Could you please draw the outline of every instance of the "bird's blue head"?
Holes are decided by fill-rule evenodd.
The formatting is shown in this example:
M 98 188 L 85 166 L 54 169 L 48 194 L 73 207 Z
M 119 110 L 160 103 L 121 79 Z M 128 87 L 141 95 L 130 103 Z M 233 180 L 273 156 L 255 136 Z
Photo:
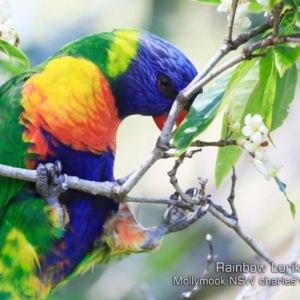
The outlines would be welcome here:
M 195 67 L 182 52 L 168 42 L 148 32 L 130 29 L 114 30 L 115 39 L 118 49 L 111 49 L 111 61 L 115 61 L 119 69 L 111 82 L 114 95 L 116 100 L 116 104 L 120 118 L 122 119 L 130 115 L 138 114 L 152 116 L 161 130 L 165 120 L 178 93 L 188 85 L 194 78 L 197 74 Z M 184 112 L 189 109 L 195 96 L 186 105 Z M 127 64 L 126 71 L 120 72 L 120 60 L 122 60 L 124 71 Z M 182 120 L 186 113 L 183 113 L 179 116 Z M 123 54 L 116 57 L 118 51 Z

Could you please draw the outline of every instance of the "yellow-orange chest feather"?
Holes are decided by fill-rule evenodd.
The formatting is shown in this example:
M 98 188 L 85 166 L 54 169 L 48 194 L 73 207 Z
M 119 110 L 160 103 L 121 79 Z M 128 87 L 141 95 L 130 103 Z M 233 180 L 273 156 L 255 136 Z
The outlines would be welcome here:
M 24 110 L 20 118 L 20 123 L 24 125 L 26 129 L 23 134 L 23 138 L 25 142 L 30 142 L 32 145 L 29 152 L 39 154 L 41 159 L 45 158 L 48 154 L 47 143 L 44 139 L 43 130 L 49 133 L 62 143 L 80 151 L 88 151 L 99 154 L 105 151 L 109 148 L 114 152 L 116 147 L 116 131 L 120 122 L 112 93 L 110 88 L 109 83 L 97 66 L 91 62 L 82 58 L 75 58 L 67 56 L 49 61 L 44 70 L 30 77 L 23 87 L 21 104 Z M 28 164 L 30 167 L 30 160 Z

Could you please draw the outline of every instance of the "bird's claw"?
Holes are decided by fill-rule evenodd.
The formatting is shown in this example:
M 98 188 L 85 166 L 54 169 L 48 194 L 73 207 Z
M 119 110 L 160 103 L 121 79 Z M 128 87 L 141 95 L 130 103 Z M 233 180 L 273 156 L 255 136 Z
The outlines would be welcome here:
M 36 190 L 48 203 L 47 198 L 52 197 L 59 197 L 60 194 L 68 190 L 68 180 L 66 174 L 61 174 L 62 170 L 62 165 L 60 161 L 56 161 L 55 163 L 39 164 L 37 168 L 37 173 Z
M 176 222 L 184 217 L 185 217 L 186 211 L 187 210 L 183 208 L 175 205 L 176 204 L 171 204 L 173 205 L 168 206 L 163 216 L 163 221 L 170 224 Z M 192 198 L 194 198 L 198 193 L 198 188 L 194 187 L 189 189 L 184 193 L 187 195 Z M 170 196 L 170 199 L 177 201 L 178 201 L 179 197 L 179 195 L 176 191 L 174 194 Z
M 37 173 L 36 190 L 47 203 L 51 206 L 53 210 L 57 215 L 59 223 L 62 228 L 68 222 L 69 218 L 65 207 L 61 205 L 58 198 L 60 194 L 68 190 L 68 179 L 66 174 L 61 174 L 62 170 L 62 165 L 60 161 L 56 161 L 55 163 L 39 164 L 37 168 Z
M 186 215 L 186 209 L 176 205 L 172 203 L 166 210 L 159 225 L 147 231 L 147 236 L 144 241 L 140 248 L 145 251 L 149 251 L 157 248 L 160 244 L 162 240 L 163 236 L 169 233 L 183 230 L 187 228 L 198 220 L 205 215 L 209 207 L 209 204 L 205 204 L 204 206 L 200 206 L 197 210 Z M 191 197 L 196 197 L 198 193 L 198 188 L 192 188 L 188 190 L 187 189 L 186 194 Z M 176 201 L 179 200 L 179 194 L 176 192 L 169 198 Z
M 45 167 L 47 171 L 48 184 L 54 184 L 56 179 L 60 177 L 58 176 L 61 176 L 62 170 L 62 163 L 58 160 L 56 160 L 54 164 L 52 163 L 46 163 L 45 165 L 39 164 Z
M 187 228 L 199 219 L 204 215 L 205 215 L 208 209 L 209 205 L 200 206 L 197 210 L 186 215 L 186 209 L 172 204 L 166 210 L 163 216 L 161 224 L 157 228 L 161 227 L 165 233 L 163 234 L 180 231 Z M 187 190 L 185 194 L 192 198 L 196 197 L 199 191 L 199 189 L 194 187 Z M 179 196 L 177 192 L 171 196 L 170 199 L 177 201 Z M 160 230 L 162 229 L 157 229 Z
M 62 193 L 67 191 L 68 189 L 68 179 L 67 174 L 62 174 L 57 177 L 58 184 L 54 187 L 53 188 L 53 193 L 58 196 Z

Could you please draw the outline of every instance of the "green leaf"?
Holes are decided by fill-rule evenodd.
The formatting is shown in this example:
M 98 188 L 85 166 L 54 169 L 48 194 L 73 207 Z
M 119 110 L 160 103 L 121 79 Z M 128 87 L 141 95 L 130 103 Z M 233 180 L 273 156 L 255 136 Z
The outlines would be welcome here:
M 216 187 L 219 188 L 221 184 L 228 174 L 232 169 L 233 165 L 234 166 L 241 155 L 243 151 L 242 149 L 236 146 L 231 146 L 229 147 L 219 148 L 216 162 L 215 175 Z M 235 139 L 236 135 L 232 135 L 232 139 Z M 225 133 L 222 129 L 222 135 L 223 137 Z
M 5 41 L 1 39 L 0 40 L 0 51 L 4 52 L 6 54 L 10 57 L 15 59 L 25 66 L 28 70 L 30 67 L 30 63 L 26 55 L 20 50 L 14 46 Z
M 249 8 L 250 12 L 256 13 L 260 13 L 260 12 L 264 11 L 264 6 L 263 6 L 256 1 L 258 0 L 251 0 L 250 3 Z
M 174 139 L 174 143 L 176 147 L 176 155 L 179 155 L 186 151 L 189 146 L 193 140 L 195 138 L 206 129 L 213 120 L 217 114 L 225 91 L 225 89 L 230 77 L 229 73 L 218 80 L 216 82 L 209 90 L 201 94 L 195 99 L 193 104 L 187 116 L 180 126 L 177 130 Z
M 291 201 L 289 199 L 286 192 L 286 184 L 281 181 L 278 177 L 275 177 L 275 180 L 281 192 L 285 195 L 286 199 L 288 202 L 290 207 L 290 211 L 294 219 L 295 219 L 296 212 L 296 208 L 294 203 Z
M 283 3 L 290 8 L 297 9 L 295 8 L 300 7 L 300 0 L 283 0 Z
M 298 75 L 297 66 L 294 64 L 287 70 L 281 79 L 277 74 L 275 98 L 273 104 L 272 119 L 272 123 L 269 131 L 273 131 L 282 125 L 284 120 L 285 120 L 289 113 L 289 107 L 290 103 L 294 100 L 297 83 L 297 77 Z
M 299 10 L 296 15 L 296 26 L 300 27 L 300 10 Z
M 242 124 L 246 115 L 250 113 L 253 115 L 260 114 L 263 118 L 269 128 L 276 128 L 280 126 L 288 113 L 287 108 L 294 95 L 296 78 L 295 69 L 288 70 L 284 76 L 280 78 L 276 68 L 271 50 L 269 49 L 267 57 L 260 58 L 258 63 L 246 61 L 239 66 L 233 74 L 226 91 L 224 101 L 234 104 L 234 121 Z M 216 182 L 218 188 L 222 182 L 241 155 L 242 151 L 236 147 L 219 148 L 216 164 L 215 176 Z M 221 135 L 224 138 L 227 129 L 227 125 L 224 120 Z M 287 92 L 287 97 L 285 101 L 280 101 L 283 92 Z M 239 137 L 238 134 L 233 134 L 230 138 L 235 139 Z M 288 86 L 289 77 L 291 80 L 291 86 Z
M 200 2 L 204 4 L 218 5 L 222 2 L 219 0 L 198 0 L 196 1 Z
M 294 0 L 284 0 L 282 1 L 284 5 L 289 7 L 290 8 L 294 7 Z
M 280 35 L 286 35 L 290 34 L 294 32 L 294 27 L 296 20 L 296 12 L 292 10 L 289 10 L 284 16 L 281 22 L 280 23 L 279 32 L 280 30 Z
M 234 104 L 233 115 L 234 113 L 234 121 L 240 122 L 242 124 L 246 115 L 249 113 L 260 113 L 260 100 L 262 96 L 263 90 L 259 84 L 258 71 L 258 65 L 257 60 L 253 60 L 249 61 L 243 61 L 233 74 L 227 87 L 223 101 Z M 239 158 L 243 150 L 236 146 L 219 148 L 216 162 L 215 177 L 217 187 L 219 187 Z M 221 138 L 224 138 L 227 130 L 227 124 L 223 118 L 223 122 L 221 134 Z M 239 137 L 239 133 L 234 133 L 231 137 L 233 140 Z
M 17 63 L 11 63 L 10 61 L 6 60 L 0 60 L 0 72 L 6 73 L 8 72 L 11 76 L 12 77 L 16 76 L 26 71 L 26 67 L 21 64 Z
M 236 69 L 233 73 L 227 86 L 225 93 L 224 98 L 235 99 L 235 97 L 239 98 L 239 95 L 235 90 L 240 84 L 243 80 L 243 79 L 248 73 L 250 71 L 257 61 L 257 59 L 251 59 L 253 60 L 248 60 L 241 63 Z M 254 75 L 253 80 L 254 80 L 258 79 Z
M 260 59 L 259 68 L 259 75 L 260 83 L 264 89 L 263 96 L 261 99 L 261 106 L 262 110 L 260 114 L 263 118 L 266 126 L 269 128 L 271 127 L 272 121 L 273 104 L 275 97 L 277 73 L 275 66 L 273 53 L 271 49 L 268 49 L 266 57 Z
M 273 48 L 274 55 L 275 59 L 275 64 L 281 78 L 283 76 L 287 69 L 289 69 L 297 60 L 300 56 L 300 47 L 291 48 L 287 43 L 286 45 L 278 45 Z
M 295 64 L 284 72 L 286 72 L 281 78 L 275 67 L 275 60 L 272 49 L 267 50 L 268 56 L 260 59 L 260 69 L 259 76 L 261 85 L 264 90 L 263 95 L 261 99 L 261 114 L 264 120 L 267 127 L 272 131 L 281 126 L 283 122 L 287 116 L 289 111 L 289 104 L 293 101 L 297 82 L 297 70 Z

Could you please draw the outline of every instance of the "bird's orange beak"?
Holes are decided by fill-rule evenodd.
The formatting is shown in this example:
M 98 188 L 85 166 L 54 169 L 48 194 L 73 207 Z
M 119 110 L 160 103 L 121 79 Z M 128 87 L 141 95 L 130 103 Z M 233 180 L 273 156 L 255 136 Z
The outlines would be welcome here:
M 162 116 L 157 116 L 153 117 L 154 120 L 159 129 L 162 130 L 165 123 L 167 119 L 167 116 L 165 115 L 160 115 Z M 183 109 L 179 114 L 175 122 L 176 126 L 178 127 L 184 119 L 186 116 L 188 112 L 186 109 Z

